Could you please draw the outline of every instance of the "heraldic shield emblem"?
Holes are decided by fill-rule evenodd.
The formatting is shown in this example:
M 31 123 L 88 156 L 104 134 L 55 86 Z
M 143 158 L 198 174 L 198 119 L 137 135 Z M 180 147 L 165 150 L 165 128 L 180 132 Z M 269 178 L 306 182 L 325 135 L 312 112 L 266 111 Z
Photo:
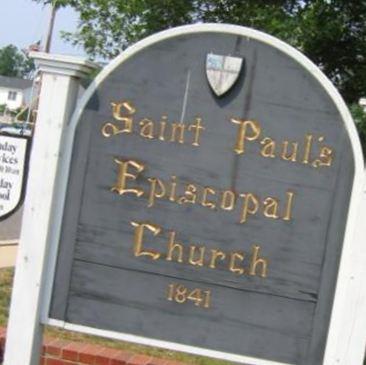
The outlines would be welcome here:
M 235 57 L 219 55 L 209 53 L 206 58 L 206 73 L 209 84 L 215 94 L 220 97 L 233 87 L 233 86 L 238 79 L 243 63 L 243 59 L 239 57 Z

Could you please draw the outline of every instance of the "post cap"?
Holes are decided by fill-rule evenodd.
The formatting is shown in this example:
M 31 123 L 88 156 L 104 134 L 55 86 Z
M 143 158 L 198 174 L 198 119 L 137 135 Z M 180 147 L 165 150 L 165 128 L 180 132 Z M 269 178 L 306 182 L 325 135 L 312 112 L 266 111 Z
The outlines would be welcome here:
M 54 54 L 47 53 L 41 52 L 30 52 L 29 57 L 34 59 L 37 69 L 42 72 L 54 74 L 84 78 L 94 70 L 100 67 L 99 65 L 84 58 L 66 55 Z

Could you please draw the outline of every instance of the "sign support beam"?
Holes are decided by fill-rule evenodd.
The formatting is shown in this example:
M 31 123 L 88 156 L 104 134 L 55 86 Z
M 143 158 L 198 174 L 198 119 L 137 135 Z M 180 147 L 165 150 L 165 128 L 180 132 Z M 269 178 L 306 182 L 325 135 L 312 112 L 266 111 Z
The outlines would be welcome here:
M 336 296 L 345 293 L 342 301 L 338 301 L 334 306 L 332 314 L 332 320 L 328 342 L 325 355 L 324 364 L 362 364 L 365 357 L 365 349 L 366 341 L 365 337 L 366 319 L 366 294 L 364 288 L 364 268 L 366 257 L 366 251 L 361 249 L 364 244 L 366 229 L 365 223 L 366 219 L 366 169 L 365 171 L 359 203 L 359 212 L 355 222 L 354 240 L 352 242 L 352 247 L 348 247 L 348 253 L 344 260 L 344 264 L 340 271 L 337 289 Z
M 4 365 L 20 364 L 25 365 L 38 365 L 42 339 L 43 327 L 40 322 L 43 281 L 47 259 L 49 236 L 52 229 L 53 203 L 59 164 L 62 152 L 62 139 L 75 106 L 79 89 L 80 80 L 96 68 L 94 63 L 74 57 L 39 53 L 30 53 L 42 75 L 42 86 L 35 133 L 31 157 L 26 199 L 24 205 L 23 222 L 27 222 L 22 227 L 16 267 L 8 328 Z

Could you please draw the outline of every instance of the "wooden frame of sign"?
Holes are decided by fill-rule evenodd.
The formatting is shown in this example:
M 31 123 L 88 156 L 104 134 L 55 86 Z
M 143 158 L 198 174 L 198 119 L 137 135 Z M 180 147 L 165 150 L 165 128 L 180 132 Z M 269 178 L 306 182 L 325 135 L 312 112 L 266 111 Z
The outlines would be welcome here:
M 228 25 L 202 24 L 182 27 L 166 31 L 150 37 L 129 48 L 101 72 L 87 91 L 78 105 L 71 120 L 63 146 L 64 153 L 57 169 L 60 173 L 55 190 L 55 198 L 52 208 L 52 220 L 49 227 L 47 261 L 45 265 L 41 319 L 42 323 L 91 334 L 153 346 L 254 365 L 276 365 L 297 364 L 308 365 L 320 362 L 325 365 L 338 364 L 347 364 L 361 365 L 365 341 L 365 289 L 362 281 L 366 271 L 363 263 L 366 257 L 366 249 L 362 242 L 365 232 L 364 224 L 360 224 L 366 215 L 359 206 L 366 207 L 364 169 L 361 149 L 356 130 L 349 112 L 344 102 L 332 84 L 315 65 L 293 48 L 273 37 L 251 29 Z M 209 346 L 195 346 L 184 341 L 172 341 L 156 336 L 136 334 L 133 330 L 123 332 L 109 329 L 114 325 L 98 326 L 86 325 L 75 319 L 74 314 L 66 311 L 63 320 L 57 311 L 66 303 L 55 304 L 55 288 L 63 284 L 58 280 L 65 274 L 57 271 L 57 262 L 62 252 L 62 235 L 69 234 L 63 231 L 65 223 L 64 212 L 70 174 L 70 170 L 75 171 L 71 163 L 80 151 L 73 152 L 74 144 L 78 123 L 86 108 L 96 107 L 90 99 L 98 88 L 119 66 L 126 64 L 137 55 L 152 46 L 181 37 L 200 36 L 204 34 L 215 36 L 236 36 L 264 45 L 285 56 L 295 64 L 300 65 L 306 75 L 310 75 L 332 101 L 346 131 L 346 139 L 350 141 L 350 157 L 354 162 L 353 177 L 351 181 L 348 210 L 343 217 L 347 219 L 344 229 L 343 240 L 335 259 L 337 270 L 333 276 L 333 282 L 337 286 L 331 294 L 331 317 L 320 325 L 327 327 L 319 330 L 324 338 L 324 348 L 311 358 L 299 357 L 295 360 L 278 360 L 282 356 L 243 354 L 233 351 L 225 351 Z M 112 136 L 113 128 L 108 120 L 101 120 L 105 139 Z M 146 262 L 157 252 L 137 250 L 135 241 L 134 257 L 145 255 Z M 242 115 L 242 120 L 231 120 L 235 124 L 249 122 L 252 115 Z M 326 313 L 327 309 L 325 303 L 319 303 L 314 310 Z M 182 121 L 186 113 L 187 91 L 183 99 Z M 318 290 L 327 290 L 327 282 L 320 281 Z M 75 296 L 77 287 L 66 274 Z M 330 160 L 314 162 L 314 168 L 320 163 L 330 166 Z M 309 347 L 318 346 L 313 338 L 306 342 Z M 124 186 L 115 187 L 112 180 L 110 188 L 123 190 Z M 247 64 L 248 74 L 253 70 L 254 65 Z M 168 294 L 167 300 L 174 302 L 173 293 Z M 135 106 L 132 100 L 127 109 L 133 110 Z M 260 276 L 267 277 L 267 272 L 263 269 Z M 261 278 L 253 278 L 255 284 L 260 283 Z M 236 153 L 240 154 L 240 145 L 236 145 Z M 69 263 L 60 262 L 58 266 L 62 265 L 68 267 Z M 322 150 L 323 158 L 330 150 Z M 116 100 L 108 100 L 118 107 Z M 300 297 L 293 300 L 309 301 Z M 225 341 L 232 341 L 228 336 L 224 336 Z M 105 127 L 109 122 L 110 134 Z M 191 82 L 188 74 L 186 86 Z M 272 332 L 275 343 L 277 333 Z M 296 357 L 289 352 L 287 358 Z M 263 267 L 269 263 L 262 260 Z M 248 140 L 255 138 L 253 133 Z M 75 272 L 81 267 L 74 267 Z M 238 267 L 231 267 L 233 272 Z M 321 135 L 319 141 L 325 140 Z M 66 299 L 61 297 L 60 303 Z M 89 237 L 92 245 L 94 240 Z M 76 306 L 75 301 L 70 307 Z M 293 317 L 295 323 L 298 317 Z M 252 133 L 256 132 L 253 126 Z M 242 257 L 237 253 L 237 258 Z M 86 321 L 84 317 L 81 322 Z

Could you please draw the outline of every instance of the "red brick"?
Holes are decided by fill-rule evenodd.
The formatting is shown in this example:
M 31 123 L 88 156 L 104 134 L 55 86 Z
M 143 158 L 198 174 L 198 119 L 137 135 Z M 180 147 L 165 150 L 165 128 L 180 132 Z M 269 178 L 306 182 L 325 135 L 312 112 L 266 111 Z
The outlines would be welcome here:
M 77 362 L 79 359 L 79 354 L 86 346 L 85 344 L 79 343 L 70 343 L 62 349 L 62 359 L 73 361 Z
M 67 363 L 62 360 L 58 359 L 56 359 L 48 358 L 46 362 L 46 365 L 66 365 Z M 70 364 L 68 365 L 74 365 L 72 364 L 68 363 Z
M 4 327 L 0 327 L 0 346 L 4 347 L 5 346 L 6 334 L 6 328 Z
M 86 345 L 79 353 L 79 362 L 82 364 L 95 365 L 96 354 L 97 355 L 102 352 L 103 348 L 99 346 L 91 345 Z
M 154 357 L 150 359 L 147 365 L 166 365 L 168 361 L 166 359 L 154 358 Z
M 130 359 L 128 361 L 128 365 L 147 365 L 151 359 L 151 356 L 141 355 L 135 355 Z
M 126 365 L 128 364 L 128 360 L 134 355 L 130 353 L 123 351 L 118 351 L 117 355 L 113 357 L 111 362 L 110 365 Z
M 109 365 L 111 364 L 111 360 L 117 355 L 118 355 L 120 351 L 118 350 L 106 348 L 102 350 L 102 352 L 97 355 L 95 361 L 95 365 Z
M 55 340 L 51 338 L 44 338 L 43 341 L 42 350 L 42 354 L 43 356 L 46 352 L 47 345 L 48 347 L 52 342 L 53 341 Z
M 104 348 L 100 346 L 71 342 L 59 339 L 45 338 L 43 344 L 43 355 L 40 360 L 40 365 L 185 365 L 184 363 L 171 360 L 156 358 L 144 355 L 132 354 L 131 353 L 119 350 Z M 6 332 L 6 328 L 0 327 L 0 347 L 5 344 Z M 61 356 L 62 353 L 64 359 L 56 358 Z M 53 357 L 47 357 L 47 355 L 52 355 Z
M 52 355 L 53 356 L 60 357 L 61 353 L 63 347 L 68 346 L 66 345 L 70 343 L 64 340 L 56 339 L 52 341 L 46 346 L 46 354 Z

